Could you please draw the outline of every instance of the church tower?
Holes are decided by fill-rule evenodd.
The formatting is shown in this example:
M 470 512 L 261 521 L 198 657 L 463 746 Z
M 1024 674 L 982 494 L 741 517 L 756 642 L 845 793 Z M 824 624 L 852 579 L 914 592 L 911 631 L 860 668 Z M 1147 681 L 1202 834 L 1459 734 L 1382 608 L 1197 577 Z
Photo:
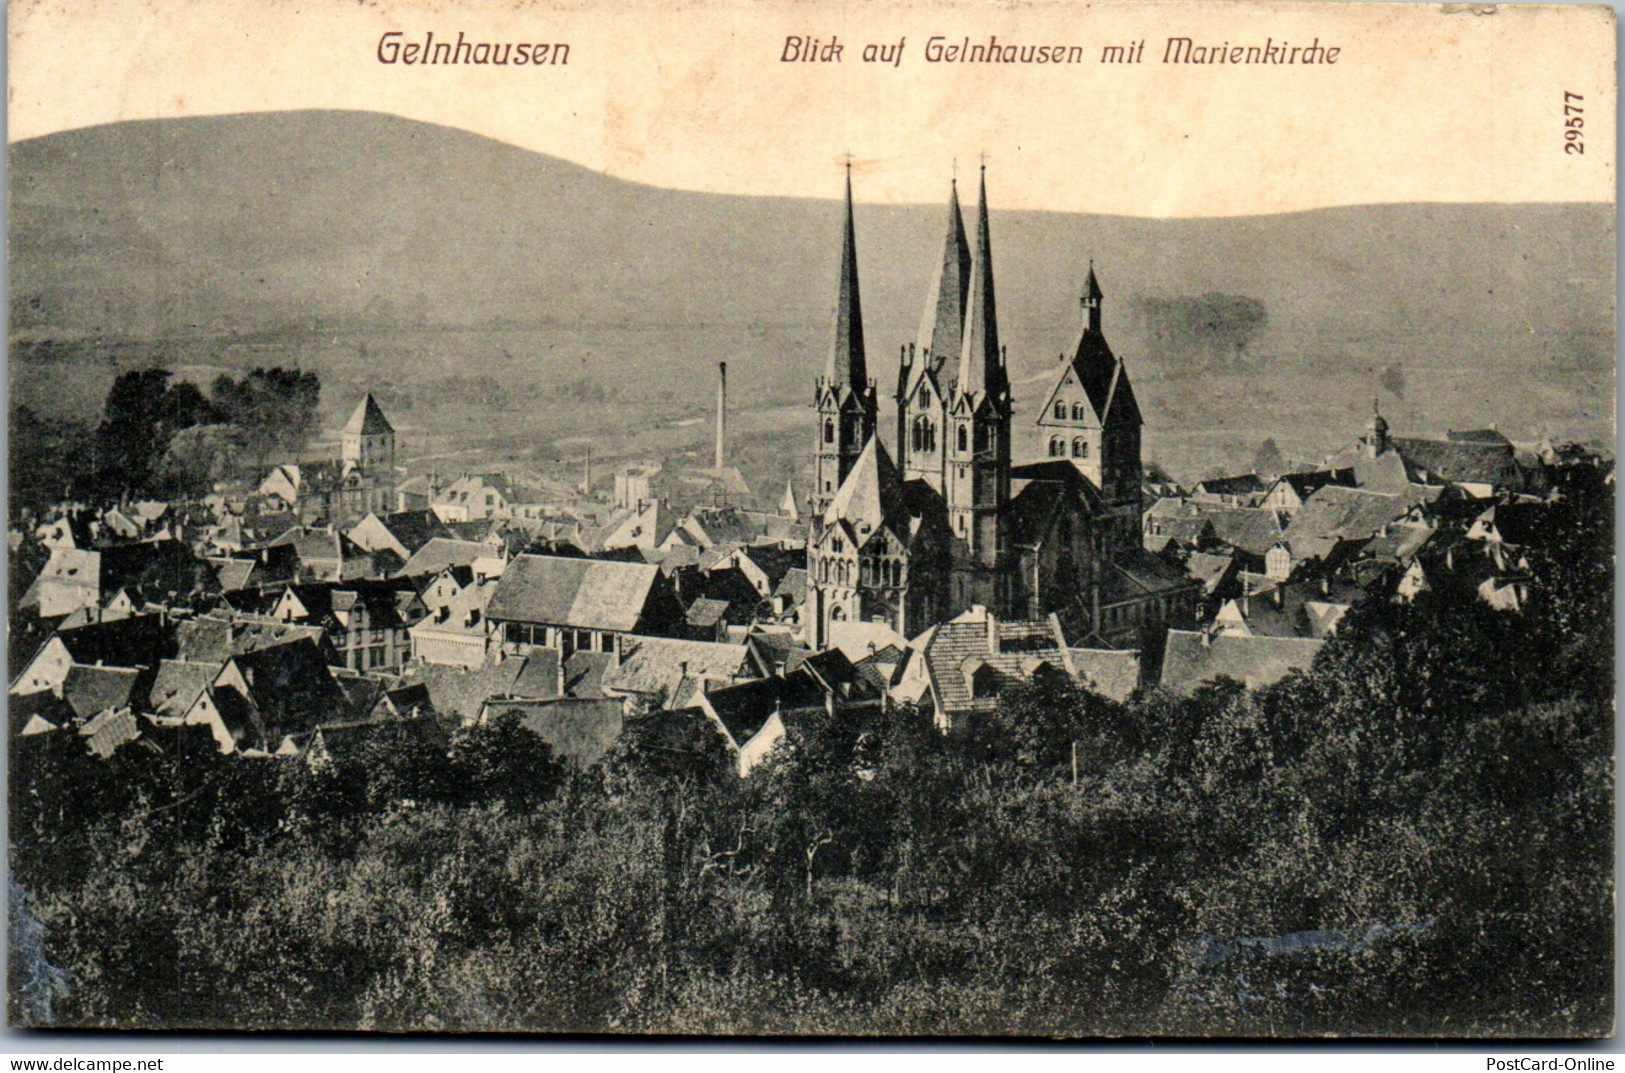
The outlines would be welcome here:
M 947 402 L 943 493 L 955 542 L 952 601 L 963 606 L 980 603 L 1004 614 L 1005 588 L 1002 576 L 1006 553 L 1002 523 L 1010 497 L 1011 399 L 1004 351 L 999 342 L 984 167 L 980 183 L 975 242 L 956 382 Z
M 1040 455 L 1052 460 L 1068 459 L 1100 492 L 1107 515 L 1106 540 L 1108 553 L 1128 550 L 1139 545 L 1141 502 L 1141 431 L 1143 422 L 1125 367 L 1112 351 L 1103 333 L 1102 291 L 1092 263 L 1080 299 L 1081 322 L 1078 337 L 1070 352 L 1061 354 L 1055 382 L 1039 414 Z
M 971 278 L 972 256 L 961 213 L 955 180 L 951 185 L 945 241 L 931 289 L 928 293 L 917 342 L 903 348 L 896 401 L 898 406 L 898 461 L 906 479 L 924 480 L 940 493 L 945 489 L 947 403 L 957 382 Z
M 819 413 L 813 490 L 808 500 L 816 527 L 876 431 L 877 405 L 874 384 L 867 375 L 855 242 L 850 164 L 847 169 L 844 230 L 833 339 L 823 375 L 816 381 L 815 404 Z
M 372 395 L 367 393 L 341 432 L 341 460 L 349 468 L 392 473 L 395 459 L 395 431 Z

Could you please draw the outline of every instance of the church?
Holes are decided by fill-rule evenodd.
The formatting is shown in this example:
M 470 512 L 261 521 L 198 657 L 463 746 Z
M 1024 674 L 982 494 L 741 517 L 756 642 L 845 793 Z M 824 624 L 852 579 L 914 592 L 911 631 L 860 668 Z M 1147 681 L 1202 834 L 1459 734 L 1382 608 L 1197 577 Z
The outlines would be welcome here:
M 896 393 L 897 445 L 889 452 L 879 436 L 877 383 L 870 377 L 863 325 L 849 170 L 833 340 L 814 394 L 818 413 L 808 545 L 807 643 L 826 648 L 834 622 L 876 620 L 910 638 L 977 605 L 1005 618 L 1036 619 L 1055 614 L 1074 643 L 1138 648 L 1151 631 L 1185 623 L 1194 615 L 1199 587 L 1172 565 L 1145 552 L 1140 544 L 1141 416 L 1126 370 L 1102 335 L 1101 290 L 1092 265 L 1081 299 L 1081 322 L 1075 344 L 1061 356 L 1035 427 L 1048 455 L 1019 466 L 1012 459 L 1013 405 L 1006 348 L 1000 343 L 985 169 L 981 174 L 972 245 L 959 204 L 956 182 L 951 185 L 944 242 L 916 340 L 901 347 Z

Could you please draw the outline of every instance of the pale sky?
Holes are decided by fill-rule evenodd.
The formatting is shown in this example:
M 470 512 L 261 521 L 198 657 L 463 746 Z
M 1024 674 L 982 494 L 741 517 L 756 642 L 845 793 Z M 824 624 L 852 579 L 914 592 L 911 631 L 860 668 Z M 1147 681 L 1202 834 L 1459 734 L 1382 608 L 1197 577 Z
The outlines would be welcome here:
M 1245 215 L 1353 204 L 1416 201 L 1612 201 L 1614 186 L 1614 34 L 1611 9 L 1583 7 L 1337 4 L 978 2 L 715 0 L 687 3 L 448 0 L 14 0 L 9 11 L 9 140 L 123 120 L 291 109 L 362 109 L 456 127 L 646 184 L 729 193 L 825 197 L 838 194 L 841 159 L 851 153 L 860 201 L 936 203 L 955 159 L 964 178 L 983 154 L 998 176 L 998 207 L 1151 216 Z M 379 39 L 394 30 L 400 42 L 447 41 L 570 44 L 564 66 L 408 66 L 378 62 Z M 1196 45 L 1338 47 L 1335 65 L 1164 64 L 1167 38 L 1190 37 Z M 1080 46 L 1081 64 L 927 63 L 927 42 L 985 44 L 993 35 L 1001 46 Z M 784 63 L 787 37 L 838 38 L 841 63 Z M 1565 150 L 1565 92 L 1583 112 L 1583 154 Z M 863 47 L 903 41 L 900 66 L 863 62 Z M 1142 42 L 1141 63 L 1101 63 L 1104 47 Z

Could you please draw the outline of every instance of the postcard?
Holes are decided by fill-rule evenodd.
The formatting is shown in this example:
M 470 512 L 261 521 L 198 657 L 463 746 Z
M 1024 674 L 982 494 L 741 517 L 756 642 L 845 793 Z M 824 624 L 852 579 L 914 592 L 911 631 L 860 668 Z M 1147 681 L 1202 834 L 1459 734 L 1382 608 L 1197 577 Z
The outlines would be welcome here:
M 13 1027 L 840 1037 L 1606 1037 L 1614 1031 L 1615 26 L 1612 8 L 1505 4 L 835 0 L 315 0 L 12 0 L 8 21 L 10 1022 Z

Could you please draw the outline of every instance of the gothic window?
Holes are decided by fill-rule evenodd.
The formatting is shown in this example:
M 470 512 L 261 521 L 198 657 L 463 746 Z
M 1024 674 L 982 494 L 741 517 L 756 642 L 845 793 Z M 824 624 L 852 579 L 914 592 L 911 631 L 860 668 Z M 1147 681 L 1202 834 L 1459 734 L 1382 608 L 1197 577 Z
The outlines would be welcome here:
M 1075 458 L 1088 458 L 1088 443 L 1081 437 L 1073 439 L 1072 448 L 1072 456 Z
M 1052 457 L 1065 457 L 1066 451 L 1066 447 L 1064 439 L 1059 436 L 1051 438 L 1049 445 L 1049 455 Z
M 934 452 L 936 448 L 934 423 L 922 416 L 916 419 L 912 427 L 912 450 L 925 453 Z
M 1083 402 L 1074 402 L 1072 406 L 1072 420 L 1084 420 L 1086 413 Z
M 1064 420 L 1067 416 L 1067 407 L 1065 401 L 1057 400 L 1054 407 L 1056 419 Z
M 835 436 L 835 427 L 833 419 L 826 419 L 824 426 L 824 441 L 826 444 L 834 442 Z
M 958 427 L 957 434 L 957 451 L 964 452 L 968 450 L 968 437 L 966 428 L 963 424 Z
M 988 449 L 991 436 L 991 430 L 989 426 L 985 424 L 978 424 L 976 428 L 976 448 L 978 452 L 984 451 Z

